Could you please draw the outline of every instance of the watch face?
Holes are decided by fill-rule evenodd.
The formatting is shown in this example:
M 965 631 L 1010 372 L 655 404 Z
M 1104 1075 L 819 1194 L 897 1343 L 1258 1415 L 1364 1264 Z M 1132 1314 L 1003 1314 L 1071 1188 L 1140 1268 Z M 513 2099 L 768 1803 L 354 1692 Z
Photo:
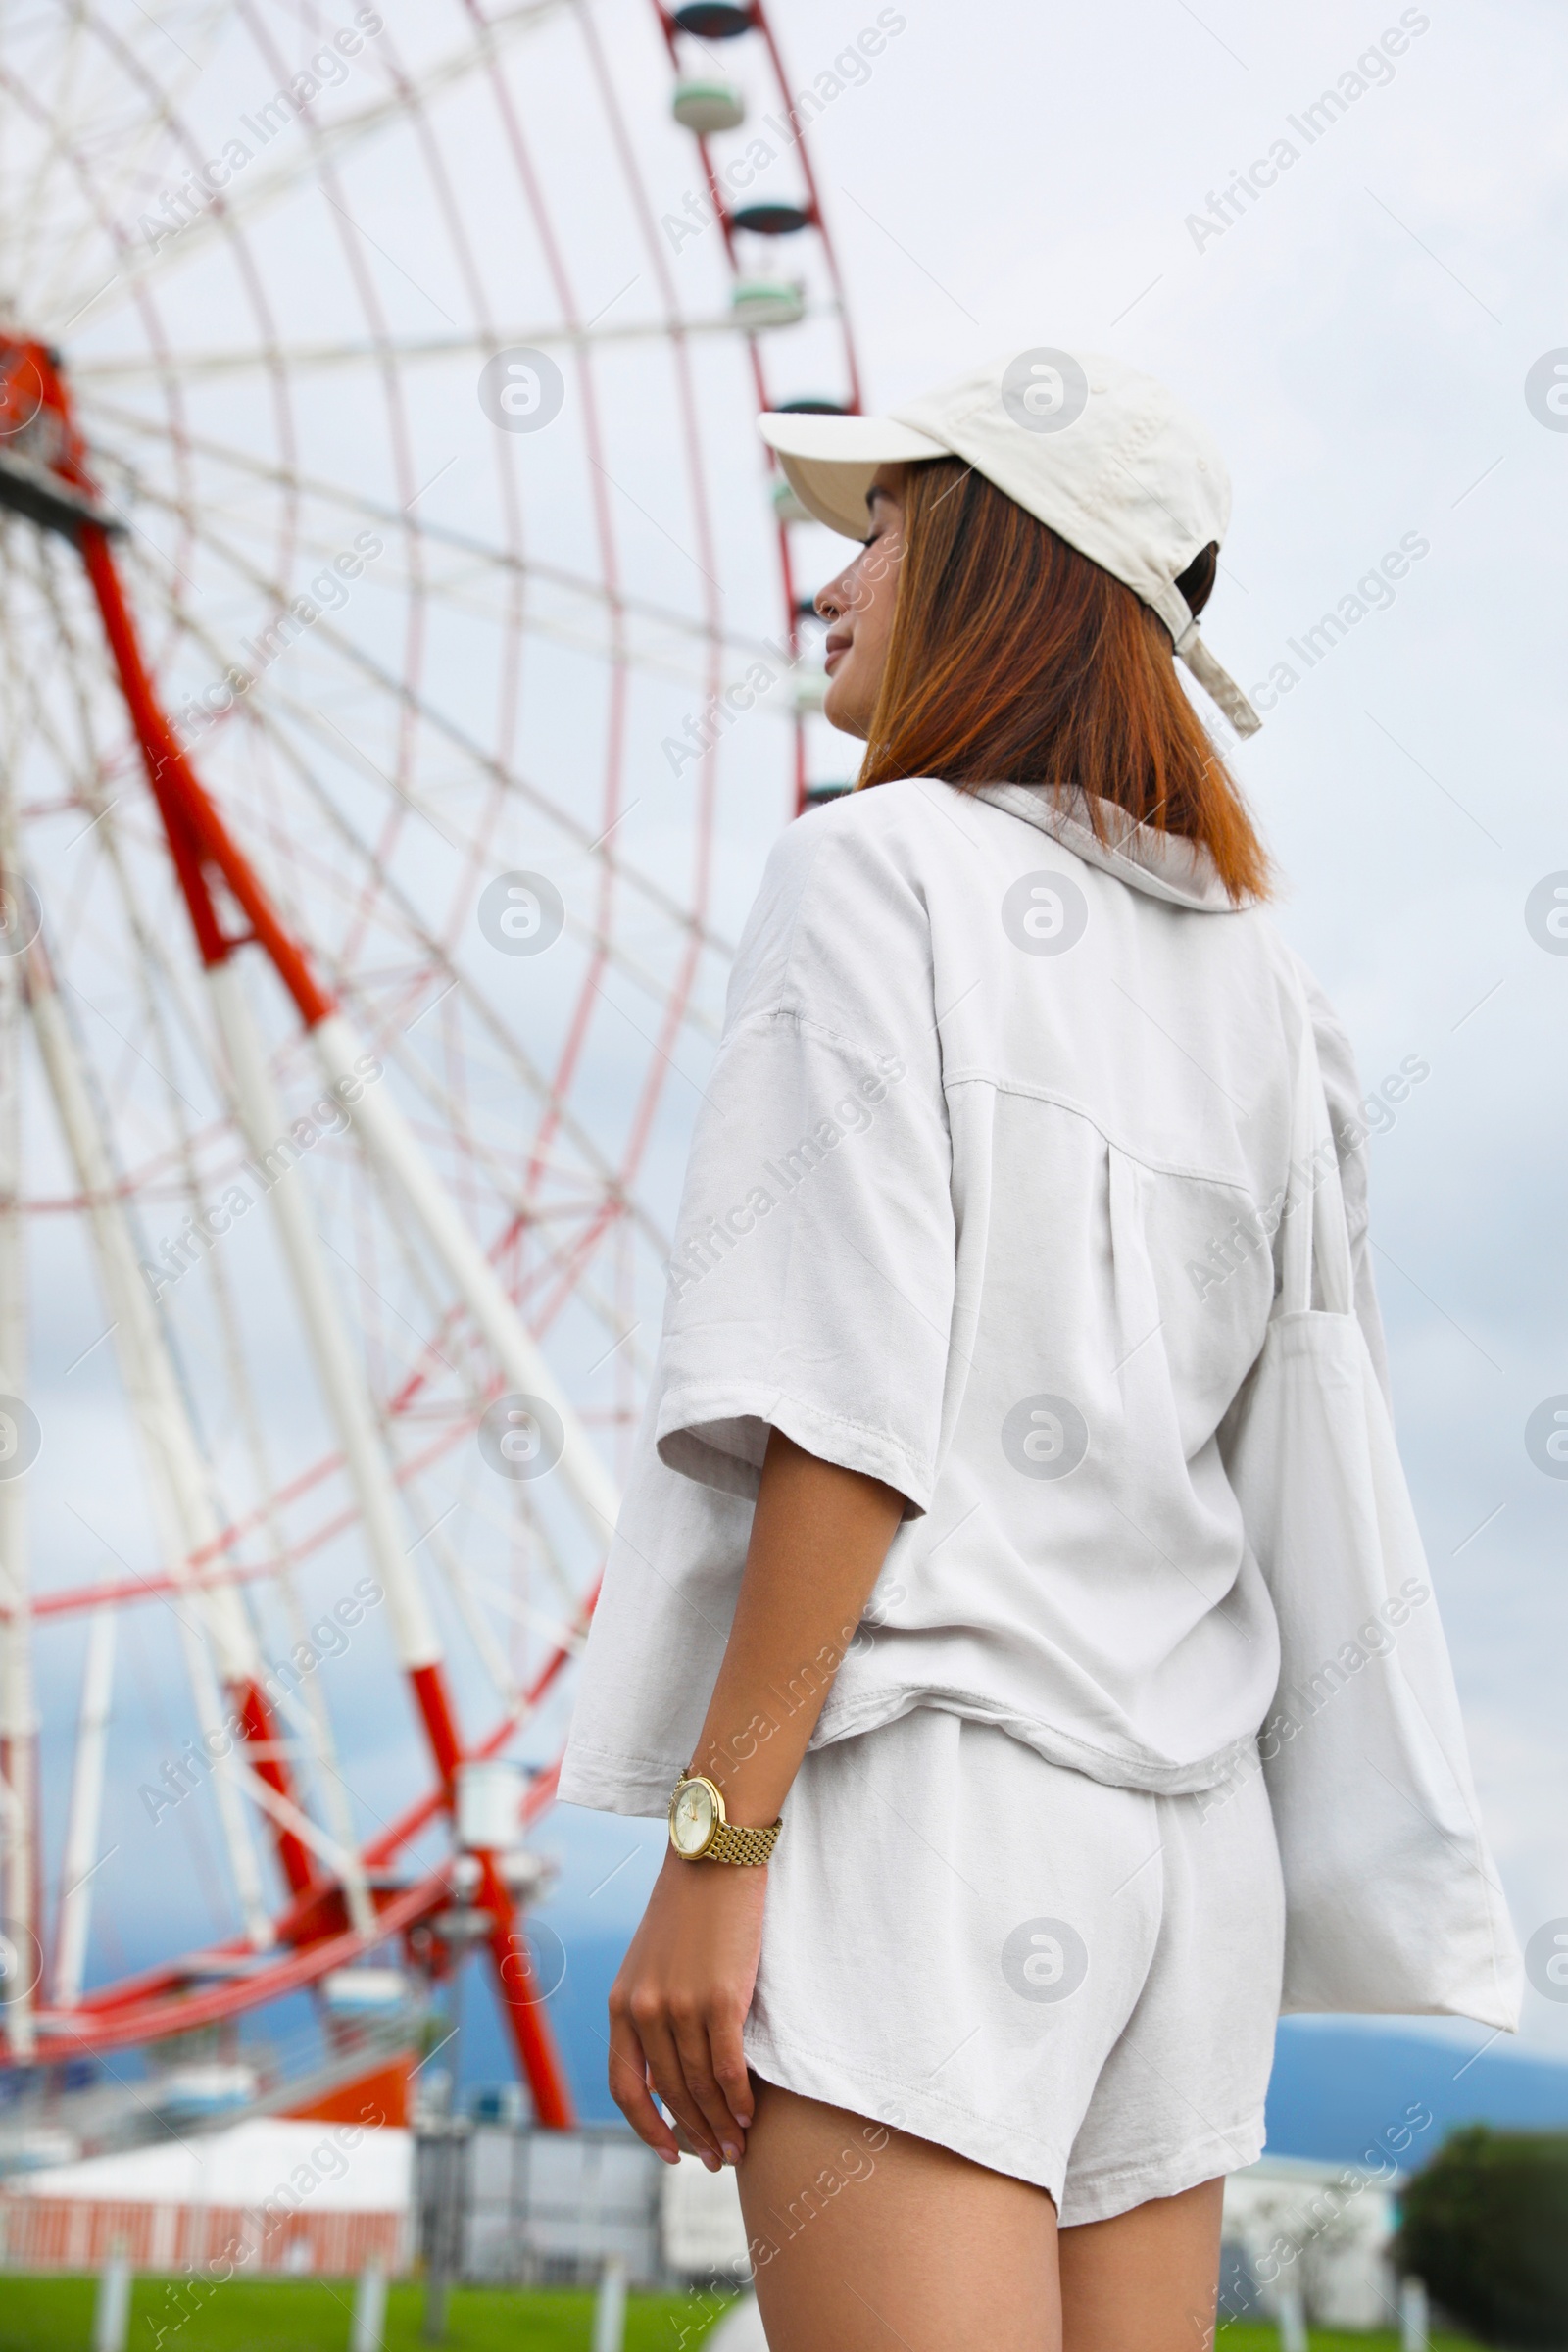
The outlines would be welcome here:
M 682 1786 L 673 1803 L 670 1818 L 671 1838 L 678 1854 L 689 1857 L 701 1854 L 710 1839 L 716 1818 L 713 1796 L 709 1787 L 701 1780 L 692 1780 Z

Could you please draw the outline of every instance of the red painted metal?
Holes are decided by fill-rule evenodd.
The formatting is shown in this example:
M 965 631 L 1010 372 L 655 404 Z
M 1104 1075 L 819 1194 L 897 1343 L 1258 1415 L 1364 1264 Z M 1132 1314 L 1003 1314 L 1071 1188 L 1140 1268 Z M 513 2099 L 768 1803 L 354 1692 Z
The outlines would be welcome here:
M 545 2128 L 567 2130 L 575 2121 L 568 2088 L 555 2056 L 554 2040 L 526 1938 L 515 1922 L 517 1917 L 492 1853 L 475 1855 L 480 1867 L 479 1898 L 495 1924 L 488 1939 L 506 2017 L 524 2076 L 532 2087 L 538 2123 Z
M 312 1029 L 334 1009 L 332 1000 L 317 982 L 304 956 L 277 917 L 258 877 L 227 830 L 163 712 L 143 662 L 137 637 L 106 535 L 93 525 L 82 526 L 80 550 L 177 872 L 184 885 L 193 862 L 208 860 L 219 869 L 252 925 L 251 935 L 265 950 L 297 1007 L 306 1029 Z M 222 961 L 240 941 L 205 937 L 193 903 L 191 911 L 206 961 Z
M 409 1809 L 365 1848 L 364 1861 L 368 1870 L 384 1866 L 434 1818 L 441 1805 L 440 1793 L 431 1793 Z M 575 1645 L 557 1647 L 521 1699 L 520 1716 L 525 1718 L 542 1700 L 575 1653 Z M 514 1731 L 517 1719 L 509 1714 L 486 1738 L 467 1751 L 467 1760 L 480 1761 L 498 1754 Z M 585 1631 L 600 1590 L 597 1582 L 582 1605 L 575 1632 Z M 524 1811 L 530 1818 L 534 1789 L 540 1785 L 534 1781 L 524 1801 Z M 559 1775 L 559 1763 L 548 1776 L 552 1786 Z
M 251 1768 L 259 1779 L 288 1802 L 298 1805 L 298 1796 L 286 1764 L 277 1750 L 280 1743 L 275 1721 L 260 1687 L 253 1682 L 232 1688 L 246 1744 L 266 1751 L 251 1761 Z M 316 1874 L 312 1853 L 294 1830 L 274 1822 L 272 1826 L 279 1861 L 291 1893 L 297 1897 L 313 1887 Z
M 450 1808 L 456 1772 L 464 1757 L 451 1710 L 444 1678 L 438 1665 L 430 1665 L 411 1671 L 410 1680 L 434 1760 L 441 1779 L 442 1802 Z
M 171 1997 L 101 2001 L 93 2010 L 85 2002 L 67 2012 L 43 2007 L 34 2014 L 40 2039 L 56 2045 L 57 2056 L 134 2045 L 243 2014 L 318 1982 L 327 1974 L 360 1958 L 374 1945 L 429 1918 L 450 1900 L 449 1872 L 445 1868 L 394 1895 L 378 1913 L 373 1936 L 365 1939 L 352 1931 L 309 1944 L 239 1978 L 228 1977 L 205 1991 Z

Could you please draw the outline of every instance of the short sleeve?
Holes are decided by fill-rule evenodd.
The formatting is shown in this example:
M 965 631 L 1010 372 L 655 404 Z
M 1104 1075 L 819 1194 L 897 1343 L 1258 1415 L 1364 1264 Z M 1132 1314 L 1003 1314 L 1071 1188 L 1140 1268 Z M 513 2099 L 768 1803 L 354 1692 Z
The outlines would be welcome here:
M 927 1508 L 933 1489 L 954 1294 L 955 1231 L 928 915 L 922 895 L 860 797 L 799 820 L 774 852 L 737 959 L 721 1045 L 694 1140 L 668 1276 L 656 1443 L 667 1467 L 726 1492 L 754 1496 L 770 1428 L 778 1428 L 808 1451 L 894 1486 L 915 1514 Z

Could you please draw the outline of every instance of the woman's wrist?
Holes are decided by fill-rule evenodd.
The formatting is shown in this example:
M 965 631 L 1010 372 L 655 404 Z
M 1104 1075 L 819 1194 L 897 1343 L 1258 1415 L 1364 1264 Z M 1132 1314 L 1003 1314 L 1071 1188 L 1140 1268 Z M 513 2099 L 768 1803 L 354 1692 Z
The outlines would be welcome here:
M 689 1768 L 689 1773 L 709 1780 L 721 1792 L 726 1821 L 739 1828 L 765 1830 L 779 1822 L 794 1775 L 792 1771 L 787 1780 L 777 1772 L 759 1773 L 715 1757 L 703 1761 L 702 1751 Z

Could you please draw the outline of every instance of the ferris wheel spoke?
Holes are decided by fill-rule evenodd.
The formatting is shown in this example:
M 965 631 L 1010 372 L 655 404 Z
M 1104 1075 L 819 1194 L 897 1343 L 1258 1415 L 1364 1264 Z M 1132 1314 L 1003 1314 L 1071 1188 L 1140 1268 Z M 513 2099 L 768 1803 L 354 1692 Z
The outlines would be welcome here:
M 236 1301 L 224 1262 L 217 1253 L 207 1261 L 221 1330 L 228 1396 L 238 1417 L 252 1464 L 254 1489 L 260 1498 L 260 1528 L 270 1559 L 269 1582 L 279 1597 L 294 1648 L 308 1642 L 307 1624 L 278 1510 L 255 1394 L 244 1359 Z M 357 1854 L 352 1814 L 346 1800 L 330 1716 L 318 1675 L 304 1677 L 304 1706 L 278 1676 L 269 1684 L 269 1695 L 284 1717 L 296 1726 L 311 1761 L 318 1799 L 330 1834 L 349 1858 L 342 1880 L 349 1922 L 363 1935 L 373 1928 L 373 1905 Z
M 554 1092 L 515 1035 L 425 923 L 412 899 L 323 788 L 292 740 L 263 705 L 253 706 L 250 720 L 266 732 L 344 844 L 352 850 L 386 904 L 393 908 L 446 989 L 457 993 L 539 1104 L 553 1108 L 576 1150 L 582 1154 L 600 1188 L 613 1188 L 619 1183 L 612 1164 L 572 1113 L 568 1100 Z M 665 990 L 611 938 L 590 934 L 616 965 L 662 1004 L 667 1001 Z M 669 1237 L 634 1200 L 622 1204 L 661 1258 L 668 1255 Z M 717 1024 L 699 1006 L 687 1006 L 682 1017 L 708 1039 L 717 1040 Z M 291 698 L 275 696 L 280 707 L 309 728 L 317 715 Z M 334 985 L 342 990 L 350 984 L 346 969 L 330 964 Z M 423 1084 L 422 1066 L 414 1058 L 403 1064 L 417 1084 Z M 216 659 L 220 650 L 200 631 Z
M 442 1650 L 411 1562 L 395 1486 L 388 1472 L 374 1412 L 362 1370 L 352 1353 L 296 1168 L 290 1168 L 268 1195 L 275 1213 L 277 1233 L 318 1379 L 347 1466 L 372 1559 L 388 1595 L 401 1665 L 410 1674 L 438 1663 Z M 235 1111 L 255 1156 L 267 1153 L 286 1130 L 245 999 L 240 974 L 231 959 L 213 967 L 209 975 L 214 1008 L 224 1043 L 235 1092 Z
M 264 174 L 248 173 L 189 218 L 171 240 L 131 260 L 122 274 L 122 292 L 95 312 L 95 318 L 110 318 L 153 284 L 166 282 L 183 265 L 198 257 L 216 241 L 249 229 L 259 219 L 317 178 L 324 163 L 334 163 L 406 120 L 408 109 L 407 91 L 394 87 L 392 92 L 327 123 L 317 122 L 310 103 L 296 107 L 291 100 L 285 121 L 297 118 L 309 134 L 282 165 Z M 483 66 L 486 44 L 466 44 L 445 60 L 421 70 L 420 87 L 429 94 L 455 87 Z M 490 31 L 503 44 L 530 32 L 564 8 L 568 0 L 529 0 L 491 22 Z M 283 124 L 256 131 L 266 147 Z M 290 78 L 280 60 L 274 57 L 281 88 Z
M 143 1441 L 162 1549 L 176 1571 L 189 1552 L 217 1538 L 217 1523 L 209 1497 L 208 1477 L 137 1261 L 113 1165 L 89 1086 L 42 947 L 35 939 L 24 963 L 34 1034 L 58 1118 L 85 1201 L 126 1393 Z M 271 1936 L 256 1857 L 244 1814 L 209 1638 L 216 1647 L 219 1668 L 231 1690 L 248 1692 L 257 1687 L 257 1663 L 250 1632 L 231 1588 L 210 1587 L 186 1607 L 175 1607 L 200 1734 L 215 1761 L 213 1781 L 236 1889 L 251 1939 L 265 1943 Z
M 550 1232 L 548 1216 L 535 1200 L 524 1200 L 516 1188 L 515 1172 L 499 1152 L 471 1138 L 467 1146 L 471 1157 L 491 1182 L 491 1190 L 516 1226 L 525 1226 L 542 1243 L 544 1256 L 557 1273 L 564 1279 L 569 1265 L 567 1247 Z M 440 1132 L 451 1135 L 458 1126 L 451 1096 L 416 1056 L 400 1057 L 399 1068 L 441 1115 Z M 617 1216 L 625 1212 L 624 1198 L 612 1178 L 590 1190 L 581 1201 L 573 1201 L 565 1212 L 575 1220 L 611 1208 Z M 578 1268 L 572 1286 L 574 1293 L 608 1331 L 616 1331 L 619 1320 L 610 1299 L 589 1281 L 586 1270 Z M 638 1349 L 637 1360 L 646 1360 Z
M 255 1766 L 236 1756 L 236 1778 L 254 1804 L 283 1831 L 300 1841 L 326 1864 L 331 1880 L 343 1885 L 355 1872 L 357 1856 L 316 1824 L 308 1814 L 262 1775 Z
M 68 12 L 64 28 L 65 46 L 56 66 L 59 100 L 54 122 L 46 127 L 42 149 L 19 196 L 9 204 L 10 273 L 18 297 L 23 296 L 31 275 L 29 266 L 42 219 L 52 210 L 53 176 L 68 153 L 68 125 L 72 120 L 72 96 L 87 48 L 86 12 L 78 6 Z
M 545 1160 L 536 1171 L 534 1189 L 524 1194 L 515 1168 L 499 1148 L 468 1132 L 450 1088 L 416 1056 L 399 1055 L 398 1066 L 436 1114 L 438 1133 L 456 1139 L 477 1173 L 486 1179 L 488 1192 L 508 1213 L 508 1231 L 526 1230 L 541 1247 L 545 1260 L 558 1276 L 586 1271 L 569 1261 L 570 1242 L 556 1237 L 555 1226 L 621 1219 L 630 1215 L 630 1200 L 614 1173 Z M 586 1304 L 591 1298 L 606 1328 L 619 1332 L 620 1322 L 604 1295 L 590 1291 L 584 1295 Z M 670 1245 L 661 1242 L 666 1257 Z
M 742 332 L 732 315 L 722 314 L 620 321 L 593 326 L 531 322 L 419 337 L 396 335 L 385 345 L 362 341 L 180 352 L 175 365 L 182 380 L 203 379 L 251 373 L 284 364 L 291 372 L 324 371 L 378 364 L 390 354 L 403 366 L 523 348 L 587 350 L 644 343 L 667 345 L 673 335 L 734 339 Z M 72 372 L 84 385 L 162 381 L 167 368 L 144 358 L 77 359 Z M 839 316 L 838 305 L 823 304 L 802 308 L 803 321 Z
M 227 1373 L 230 1409 L 238 1412 L 252 1455 L 264 1516 L 263 1525 L 277 1562 L 272 1579 L 297 1629 L 304 1625 L 291 1574 L 283 1561 L 282 1533 L 270 1502 L 271 1492 L 254 1398 L 245 1369 L 232 1292 L 221 1256 L 207 1259 L 209 1279 L 218 1312 Z M 121 849 L 116 828 L 106 821 L 103 847 L 116 875 L 125 918 L 140 953 L 138 969 L 150 1026 L 159 1043 L 166 1068 L 172 1058 L 150 978 L 163 962 Z M 352 1847 L 352 1824 L 339 1800 L 330 1726 L 323 1697 L 313 1679 L 301 1720 L 320 1795 L 329 1814 L 337 1845 L 345 1851 Z M 371 1926 L 372 1909 L 362 1873 L 350 1866 L 342 1880 L 350 1919 L 364 1933 Z M 171 1089 L 171 1108 L 190 1195 L 199 1200 L 192 1142 L 177 1090 Z M 296 1196 L 285 1186 L 274 1195 L 285 1217 Z M 280 1801 L 287 1802 L 287 1782 L 275 1771 L 271 1774 Z M 231 1072 L 239 1064 L 233 1038 L 228 1039 Z M 269 1144 L 282 1129 L 276 1118 L 268 1127 Z M 274 1811 L 272 1818 L 287 1827 L 287 1817 Z M 230 1104 L 229 1117 L 243 1127 Z
M 63 1852 L 56 1919 L 53 1998 L 56 2006 L 73 2007 L 81 1992 L 93 1898 L 92 1878 L 101 1858 L 94 1851 L 98 1843 L 112 1702 L 117 1621 L 113 1608 L 101 1606 L 90 1619 L 83 1673 L 70 1802 Z
M 324 1698 L 318 1688 L 319 1676 L 303 1677 L 304 1702 L 277 1683 L 279 1715 L 294 1726 L 315 1768 L 315 1781 L 319 1807 L 329 1835 L 344 1858 L 340 1877 L 349 1923 L 368 1942 L 375 1938 L 375 1906 L 358 1844 L 350 1791 L 332 1735 Z M 305 1617 L 293 1595 L 293 1580 L 286 1568 L 280 1568 L 276 1581 L 280 1591 L 291 1596 L 286 1602 L 295 1634 L 295 1645 L 309 1642 Z
M 337 655 L 399 711 L 430 729 L 460 753 L 479 777 L 492 780 L 535 810 L 585 856 L 598 854 L 604 836 L 591 833 L 587 824 L 519 773 L 505 766 L 441 708 L 339 629 L 323 613 L 314 625 L 314 636 Z M 615 875 L 682 932 L 728 959 L 734 955 L 731 945 L 691 913 L 662 884 L 617 855 L 613 860 Z M 270 578 L 228 541 L 209 532 L 210 543 L 218 545 L 236 572 L 281 607 L 289 601 L 282 584 Z M 423 815 L 430 816 L 420 797 L 401 779 L 395 788 Z
M 495 1531 L 511 1540 L 515 1538 L 515 1519 L 504 1510 L 491 1493 L 471 1476 L 459 1478 L 456 1490 L 459 1503 L 464 1510 L 487 1522 Z M 536 1517 L 530 1521 L 530 1540 L 568 1614 L 577 1608 L 581 1599 L 558 1552 L 543 1537 L 542 1525 Z
M 737 629 L 716 612 L 700 616 L 535 556 L 527 556 L 427 518 L 420 521 L 421 534 L 432 544 L 449 548 L 496 569 L 547 582 L 590 603 L 611 608 L 710 645 L 722 645 L 738 655 L 760 657 L 777 652 L 769 641 Z M 189 450 L 240 473 L 399 528 L 406 519 L 400 510 L 343 483 L 280 466 L 206 435 L 190 432 L 182 436 Z M 134 432 L 161 445 L 167 441 L 168 427 L 88 390 L 83 405 L 115 428 Z M 160 503 L 174 505 L 156 485 L 137 482 L 144 495 Z M 202 518 L 193 506 L 187 518 L 198 529 Z
M 57 997 L 33 980 L 33 1032 L 92 1219 L 107 1295 L 116 1310 L 116 1334 L 138 1323 L 136 1353 L 123 1342 L 119 1354 L 153 1476 L 154 1504 L 165 1523 L 165 1557 L 176 1565 L 207 1519 L 205 1486 L 177 1389 L 141 1304 L 146 1301 L 92 1108 Z M 212 1784 L 246 1930 L 257 1948 L 271 1939 L 255 1852 L 244 1816 L 208 1639 L 213 1635 L 230 1688 L 254 1683 L 254 1660 L 232 1590 L 209 1589 L 175 1611 L 199 1733 L 215 1762 Z
M 669 986 L 621 945 L 612 933 L 586 923 L 568 908 L 564 918 L 564 932 L 588 948 L 595 959 L 619 971 L 663 1011 L 669 1004 Z M 526 1082 L 543 1106 L 560 1116 L 564 1110 L 568 1095 L 528 1064 L 519 1044 L 517 1049 L 519 1073 L 526 1072 Z M 715 1044 L 720 1034 L 720 1025 L 701 1004 L 689 1004 L 680 1006 L 680 1020 Z M 281 693 L 274 699 L 304 729 L 318 736 L 330 751 L 317 724 L 319 714 Z M 370 878 L 384 895 L 389 870 L 381 854 L 362 839 L 359 843 Z M 432 943 L 433 976 L 457 979 L 459 974 L 437 943 Z
M 425 1542 L 490 1685 L 503 1705 L 515 1711 L 521 1698 L 521 1689 L 514 1677 L 508 1659 L 476 1598 L 470 1581 L 454 1547 L 446 1543 L 438 1517 L 433 1520 Z
M 45 263 L 37 248 L 46 220 L 59 214 L 49 202 L 65 167 L 79 152 L 67 93 L 62 92 L 46 146 L 34 172 L 27 206 L 17 221 L 17 283 L 24 286 L 45 276 L 58 286 L 74 283 L 76 263 L 92 239 L 97 223 L 93 219 L 78 220 L 74 231 L 52 248 Z M 178 97 L 134 66 L 143 94 L 152 101 L 140 122 L 107 151 L 108 176 L 99 189 L 107 212 L 117 214 L 123 190 L 141 176 L 153 149 L 168 139 L 177 121 Z M 106 31 L 101 16 L 76 2 L 70 12 L 71 32 L 78 38 L 77 57 L 84 55 L 83 35 L 89 24 L 99 46 L 110 46 L 122 64 L 129 62 L 127 51 Z M 176 76 L 185 91 L 199 79 L 201 67 L 191 60 L 188 71 Z
M 579 1627 L 567 1618 L 546 1614 L 525 1599 L 464 1567 L 463 1572 L 475 1598 L 516 1625 L 541 1636 L 553 1652 L 564 1645 L 569 1654 L 575 1654 L 583 1647 L 584 1637 Z M 568 1586 L 563 1587 L 573 1602 L 573 1619 L 578 1613 L 576 1592 Z

